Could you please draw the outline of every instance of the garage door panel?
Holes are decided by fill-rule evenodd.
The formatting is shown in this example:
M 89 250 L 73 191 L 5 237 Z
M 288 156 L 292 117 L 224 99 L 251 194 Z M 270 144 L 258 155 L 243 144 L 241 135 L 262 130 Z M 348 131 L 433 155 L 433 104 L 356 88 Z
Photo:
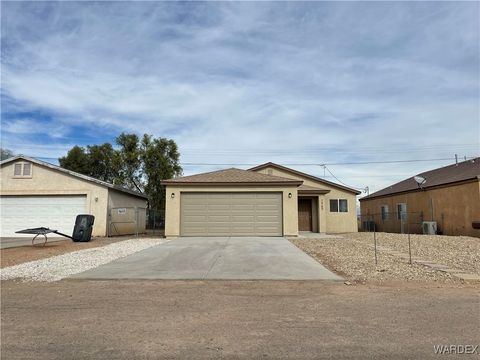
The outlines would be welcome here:
M 192 223 L 199 222 L 199 223 L 207 221 L 207 216 L 205 215 L 190 215 L 185 217 L 185 220 Z
M 257 216 L 257 222 L 260 223 L 275 223 L 279 222 L 279 217 L 277 216 Z
M 234 211 L 251 211 L 255 210 L 255 205 L 251 204 L 232 204 L 231 206 L 231 210 Z
M 234 216 L 230 219 L 232 219 L 232 223 L 240 225 L 243 224 L 254 224 L 255 222 L 255 216 L 251 216 L 251 215 L 249 216 Z
M 63 195 L 61 196 L 4 196 L 0 197 L 0 204 L 2 217 L 1 222 L 1 231 L 0 235 L 3 237 L 31 236 L 26 234 L 16 234 L 15 231 L 36 227 L 48 227 L 59 231 L 68 234 L 72 233 L 75 221 L 76 215 L 86 212 L 86 196 L 69 196 Z
M 230 209 L 229 205 L 223 204 L 217 204 L 213 205 L 208 205 L 207 208 L 208 211 L 219 211 L 224 212 L 229 210 Z
M 189 204 L 185 206 L 185 209 L 191 211 L 203 211 L 207 209 L 207 205 L 203 204 L 201 205 L 193 204 Z
M 210 223 L 221 223 L 228 222 L 230 218 L 230 216 L 226 215 L 208 215 L 207 220 Z
M 252 236 L 256 235 L 269 236 L 281 236 L 283 232 L 282 217 L 282 197 L 280 193 L 181 193 L 181 236 L 200 236 L 204 235 L 219 236 Z M 204 219 L 202 224 L 198 223 L 200 219 Z

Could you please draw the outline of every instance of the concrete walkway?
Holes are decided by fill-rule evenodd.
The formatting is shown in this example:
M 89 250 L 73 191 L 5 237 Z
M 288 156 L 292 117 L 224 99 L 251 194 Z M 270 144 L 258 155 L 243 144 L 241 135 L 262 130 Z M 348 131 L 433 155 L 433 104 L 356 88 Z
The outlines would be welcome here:
M 281 237 L 221 237 L 204 238 L 197 237 L 193 238 L 181 238 L 145 250 L 91 270 L 73 276 L 73 278 L 96 279 L 235 279 L 248 280 L 252 279 L 297 280 L 342 280 L 342 278 L 332 273 L 312 258 L 296 247 L 286 239 Z

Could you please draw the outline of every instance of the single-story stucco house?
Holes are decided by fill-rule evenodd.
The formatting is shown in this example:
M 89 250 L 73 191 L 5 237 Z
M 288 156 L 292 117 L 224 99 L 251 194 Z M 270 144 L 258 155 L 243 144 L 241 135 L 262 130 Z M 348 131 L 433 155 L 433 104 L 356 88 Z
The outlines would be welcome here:
M 403 232 L 422 233 L 425 229 L 425 222 L 431 222 L 436 226 L 437 232 L 446 235 L 464 235 L 480 237 L 480 157 L 424 172 L 408 178 L 360 199 L 362 224 L 370 227 L 375 226 L 378 231 L 399 233 Z
M 122 235 L 145 231 L 145 222 L 147 199 L 145 195 L 87 176 L 71 171 L 49 163 L 25 156 L 17 156 L 5 160 L 0 163 L 1 171 L 0 196 L 0 212 L 1 237 L 11 237 L 22 236 L 14 232 L 25 228 L 42 227 L 48 227 L 71 235 L 77 214 L 90 214 L 96 216 L 92 236 Z
M 247 170 L 233 168 L 166 180 L 161 183 L 166 186 L 165 236 L 169 237 L 188 236 L 297 236 L 300 231 L 328 233 L 357 232 L 356 209 L 356 196 L 361 192 L 338 184 L 273 163 L 267 163 Z

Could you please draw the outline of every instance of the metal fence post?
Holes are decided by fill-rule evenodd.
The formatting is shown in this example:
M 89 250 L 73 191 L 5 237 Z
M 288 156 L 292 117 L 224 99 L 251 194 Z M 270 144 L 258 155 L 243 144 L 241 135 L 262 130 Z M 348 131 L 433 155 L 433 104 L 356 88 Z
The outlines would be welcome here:
M 136 207 L 134 208 L 135 214 L 135 236 L 138 237 L 138 207 Z
M 374 222 L 373 226 L 374 242 L 374 247 L 375 259 L 375 263 L 376 267 L 378 264 L 377 253 L 377 249 L 376 232 L 376 226 Z
M 153 236 L 155 236 L 155 220 L 156 218 L 155 209 L 153 209 L 153 222 L 152 226 L 153 224 L 152 228 L 153 232 Z
M 410 228 L 410 224 L 408 223 L 407 225 L 408 239 L 409 258 L 409 264 L 412 265 L 412 260 L 411 245 Z
M 107 237 L 110 237 L 111 235 L 111 216 L 112 218 L 111 211 L 112 211 L 110 207 L 107 211 L 108 215 L 107 218 L 108 218 L 107 222 L 108 220 L 107 227 Z

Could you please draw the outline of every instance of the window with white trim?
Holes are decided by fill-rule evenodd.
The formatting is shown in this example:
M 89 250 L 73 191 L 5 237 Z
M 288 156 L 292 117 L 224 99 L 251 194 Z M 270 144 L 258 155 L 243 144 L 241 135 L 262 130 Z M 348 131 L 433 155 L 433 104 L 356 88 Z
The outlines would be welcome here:
M 32 176 L 32 164 L 29 162 L 18 162 L 14 164 L 14 172 L 13 177 L 16 178 L 31 178 Z
M 330 212 L 348 212 L 348 203 L 347 199 L 330 199 Z

